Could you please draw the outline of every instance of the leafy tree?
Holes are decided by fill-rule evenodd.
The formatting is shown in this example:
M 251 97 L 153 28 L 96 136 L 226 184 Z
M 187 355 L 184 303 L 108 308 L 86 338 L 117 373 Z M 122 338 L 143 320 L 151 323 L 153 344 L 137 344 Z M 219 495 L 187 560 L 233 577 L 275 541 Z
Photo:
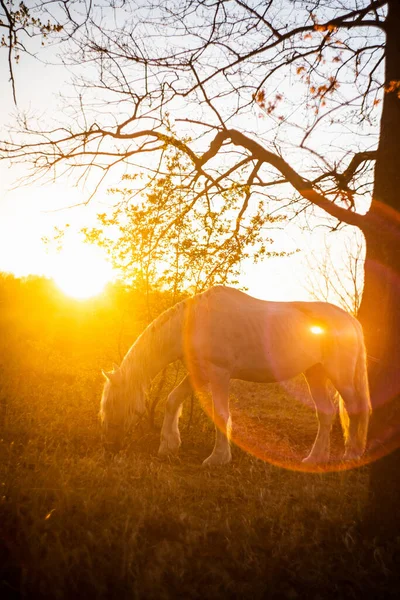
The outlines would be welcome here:
M 166 170 L 164 175 L 152 179 L 141 194 L 135 194 L 131 187 L 113 188 L 109 191 L 119 199 L 112 215 L 105 213 L 98 215 L 99 227 L 84 230 L 87 241 L 98 244 L 106 249 L 122 280 L 146 291 L 148 297 L 160 287 L 171 292 L 171 303 L 175 302 L 186 291 L 197 293 L 215 284 L 237 284 L 242 260 L 251 257 L 256 261 L 271 256 L 285 255 L 267 250 L 267 244 L 272 242 L 265 234 L 265 226 L 286 220 L 283 216 L 273 216 L 267 213 L 261 200 L 242 219 L 240 215 L 244 199 L 249 192 L 244 186 L 233 187 L 217 196 L 202 194 L 198 197 L 198 192 L 186 184 L 191 172 L 189 161 L 180 150 L 166 151 Z M 159 306 L 149 307 L 149 321 L 159 313 Z M 124 175 L 124 184 L 133 183 L 138 179 L 137 175 Z
M 21 136 L 2 144 L 4 154 L 15 159 L 31 159 L 39 176 L 60 168 L 70 172 L 76 168 L 88 176 L 97 166 L 101 175 L 98 184 L 122 165 L 137 170 L 149 167 L 148 155 L 153 153 L 152 169 L 163 170 L 163 151 L 170 145 L 186 155 L 192 164 L 186 183 L 197 201 L 188 205 L 188 219 L 200 198 L 225 196 L 239 185 L 245 185 L 247 191 L 240 212 L 239 223 L 257 197 L 283 210 L 290 204 L 295 213 L 330 215 L 332 228 L 344 223 L 358 227 L 365 236 L 366 250 L 364 293 L 359 313 L 366 335 L 368 354 L 374 358 L 369 372 L 376 421 L 371 436 L 383 450 L 399 447 L 400 417 L 398 398 L 400 390 L 400 307 L 399 200 L 400 174 L 400 37 L 400 2 L 394 0 L 282 0 L 171 0 L 164 2 L 106 4 L 90 19 L 84 32 L 73 40 L 76 66 L 91 66 L 80 77 L 87 97 L 80 95 L 74 120 L 44 130 L 25 122 Z M 397 514 L 399 495 L 397 471 L 400 454 L 398 450 L 372 467 L 372 480 L 380 521 Z M 168 127 L 173 119 L 175 130 Z

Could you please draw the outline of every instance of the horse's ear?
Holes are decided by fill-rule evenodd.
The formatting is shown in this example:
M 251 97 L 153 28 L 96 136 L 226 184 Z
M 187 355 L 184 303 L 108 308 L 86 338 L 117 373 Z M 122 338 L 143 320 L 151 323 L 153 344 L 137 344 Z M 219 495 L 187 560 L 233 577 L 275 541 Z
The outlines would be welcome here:
M 109 373 L 102 369 L 102 374 L 105 380 L 108 381 L 110 380 L 110 373 Z
M 121 374 L 118 369 L 115 371 L 113 371 L 107 372 L 103 370 L 102 369 L 102 373 L 104 377 L 107 381 L 109 381 L 114 385 L 119 385 L 121 381 Z

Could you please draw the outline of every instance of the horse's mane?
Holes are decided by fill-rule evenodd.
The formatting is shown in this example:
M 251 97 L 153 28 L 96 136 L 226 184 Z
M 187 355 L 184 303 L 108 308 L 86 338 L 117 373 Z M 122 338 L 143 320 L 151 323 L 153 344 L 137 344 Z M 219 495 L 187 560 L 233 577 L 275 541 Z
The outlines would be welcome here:
M 167 309 L 162 313 L 154 320 L 149 325 L 139 337 L 143 336 L 147 330 L 157 330 L 162 327 L 165 323 L 169 322 L 173 316 L 184 309 L 187 303 L 188 299 L 184 299 L 173 306 Z
M 143 383 L 147 383 L 150 369 L 153 359 L 155 351 L 162 352 L 163 344 L 166 343 L 165 336 L 165 327 L 176 316 L 183 315 L 189 299 L 185 299 L 167 309 L 152 321 L 138 337 L 125 356 L 122 362 L 121 367 L 127 375 L 127 380 L 138 379 Z

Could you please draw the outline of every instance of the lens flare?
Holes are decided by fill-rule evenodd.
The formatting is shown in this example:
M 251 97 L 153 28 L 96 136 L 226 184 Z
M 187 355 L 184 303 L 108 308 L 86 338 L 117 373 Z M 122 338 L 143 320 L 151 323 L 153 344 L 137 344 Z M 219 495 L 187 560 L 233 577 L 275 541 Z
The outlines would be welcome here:
M 317 325 L 313 325 L 315 326 L 311 326 L 310 329 L 311 332 L 316 335 L 319 335 L 324 333 L 324 329 L 321 327 Z
M 269 358 L 269 381 L 279 382 L 280 391 L 259 390 L 253 391 L 240 390 L 238 406 L 232 401 L 232 442 L 247 452 L 266 462 L 291 470 L 313 472 L 328 472 L 349 470 L 369 463 L 399 447 L 399 419 L 392 416 L 397 414 L 393 407 L 400 392 L 400 378 L 395 376 L 379 382 L 379 389 L 372 388 L 373 408 L 369 437 L 365 454 L 358 460 L 343 460 L 345 448 L 343 433 L 337 420 L 337 432 L 332 436 L 329 462 L 312 464 L 301 462 L 308 454 L 313 444 L 318 427 L 314 404 L 307 386 L 302 392 L 300 379 L 291 382 L 282 376 L 278 359 L 281 354 L 277 349 L 281 338 L 276 333 L 289 326 L 285 321 L 280 329 L 269 331 L 266 325 L 263 350 Z M 217 322 L 207 308 L 201 314 L 194 302 L 188 302 L 186 311 L 183 337 L 185 361 L 193 385 L 203 409 L 218 428 L 219 424 L 214 415 L 211 393 L 206 393 L 208 379 L 207 357 L 213 356 L 213 336 L 208 333 L 218 331 Z M 303 331 L 303 345 L 296 343 L 294 348 L 307 354 L 324 350 L 324 341 L 335 343 L 336 337 L 342 335 L 341 329 L 333 330 L 323 322 L 316 323 L 311 319 L 302 323 Z M 369 275 L 375 285 L 387 282 L 395 297 L 400 298 L 400 278 L 398 274 L 382 263 L 368 259 Z M 387 363 L 385 367 L 390 375 L 390 368 L 397 374 L 397 365 Z M 287 345 L 282 351 L 291 352 L 293 346 Z M 381 362 L 377 353 L 378 358 L 369 356 L 371 370 L 371 360 Z M 282 409 L 280 400 L 287 405 L 287 409 Z M 332 382 L 332 400 L 335 394 L 335 389 Z M 200 316 L 202 327 L 197 327 Z M 381 336 L 389 334 L 384 329 Z M 336 391 L 335 402 L 339 399 Z

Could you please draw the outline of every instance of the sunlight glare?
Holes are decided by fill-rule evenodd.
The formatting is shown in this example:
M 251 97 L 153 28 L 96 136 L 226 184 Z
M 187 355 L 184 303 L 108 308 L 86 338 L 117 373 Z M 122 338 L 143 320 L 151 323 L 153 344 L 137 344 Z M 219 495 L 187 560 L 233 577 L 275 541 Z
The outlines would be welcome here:
M 320 326 L 312 326 L 311 328 L 310 326 L 310 330 L 313 334 L 318 335 L 319 335 L 325 332 L 324 331 Z
M 67 295 L 79 299 L 86 299 L 96 295 L 102 292 L 106 284 L 112 280 L 113 276 L 113 271 L 111 266 L 106 260 L 98 248 L 80 242 L 63 248 L 62 252 L 54 258 L 53 262 L 52 277 L 58 287 Z

